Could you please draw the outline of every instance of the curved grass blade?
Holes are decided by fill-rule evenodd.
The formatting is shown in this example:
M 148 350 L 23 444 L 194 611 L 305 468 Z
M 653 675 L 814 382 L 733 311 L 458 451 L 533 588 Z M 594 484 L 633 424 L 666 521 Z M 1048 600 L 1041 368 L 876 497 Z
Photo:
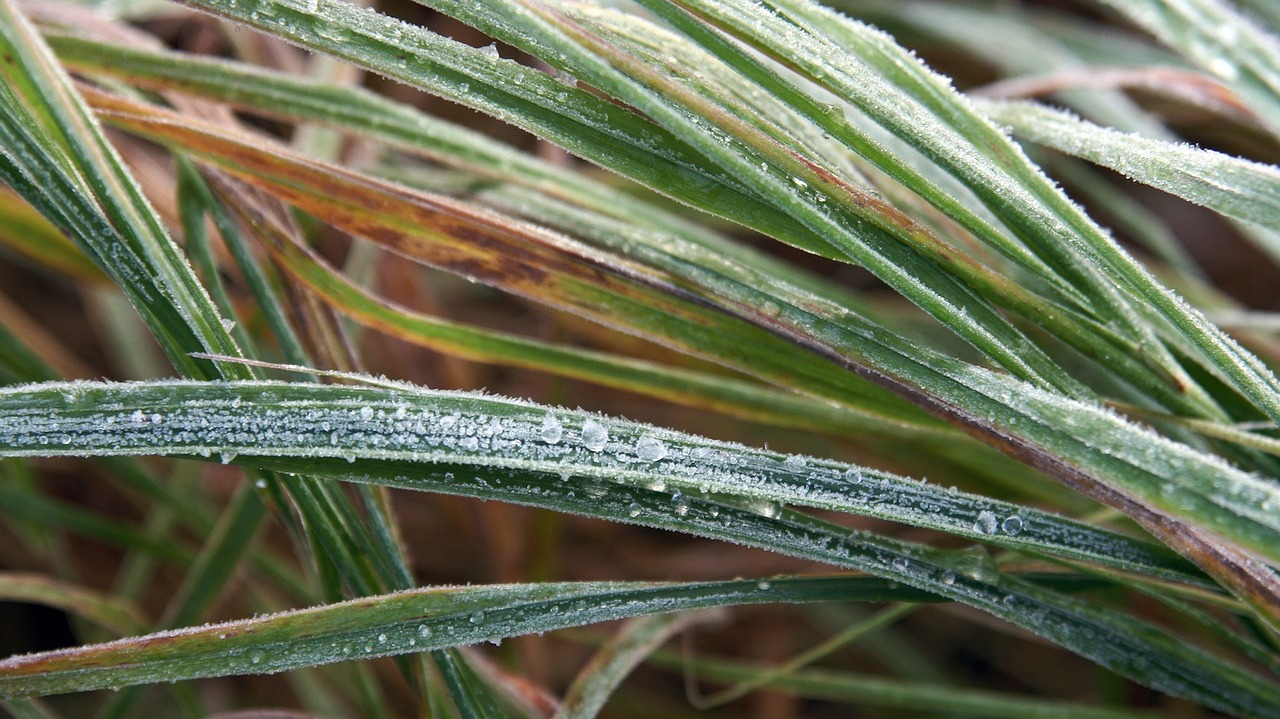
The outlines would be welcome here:
M 38 604 L 59 609 L 92 622 L 117 635 L 124 636 L 141 632 L 148 624 L 137 607 L 84 587 L 60 581 L 44 575 L 9 572 L 0 572 L 0 600 Z
M 157 681 L 174 681 L 205 677 L 271 673 L 330 663 L 427 651 L 629 617 L 733 605 L 833 601 L 892 601 L 905 597 L 929 601 L 927 594 L 871 577 L 771 578 L 765 590 L 754 580 L 678 584 L 607 582 L 553 583 L 416 589 L 233 622 L 177 630 L 103 644 L 0 660 L 0 697 L 14 697 L 120 687 Z
M 992 118 L 1011 128 L 1018 137 L 1107 167 L 1135 181 L 1152 186 L 1227 216 L 1280 231 L 1280 168 L 1190 146 L 1145 138 L 1102 127 L 1048 107 L 1030 103 L 984 101 L 978 106 Z
M 64 453 L 105 456 L 159 453 L 232 459 L 241 454 L 461 463 L 570 476 L 589 477 L 698 495 L 712 493 L 768 505 L 793 504 L 864 515 L 926 527 L 1011 548 L 1073 558 L 1184 581 L 1197 581 L 1184 562 L 1148 544 L 1037 510 L 952 491 L 867 468 L 746 448 L 658 428 L 481 395 L 412 390 L 408 386 L 384 387 L 327 386 L 266 382 L 210 385 L 177 381 L 124 384 L 61 383 L 0 390 L 0 414 L 11 428 L 0 432 L 0 455 L 22 456 Z M 277 441 L 264 444 L 261 433 Z
M 562 703 L 553 719 L 594 719 L 625 678 L 654 651 L 658 649 L 672 637 L 696 623 L 707 619 L 707 613 L 668 614 L 636 619 L 627 623 L 597 653 L 580 672 L 566 692 Z

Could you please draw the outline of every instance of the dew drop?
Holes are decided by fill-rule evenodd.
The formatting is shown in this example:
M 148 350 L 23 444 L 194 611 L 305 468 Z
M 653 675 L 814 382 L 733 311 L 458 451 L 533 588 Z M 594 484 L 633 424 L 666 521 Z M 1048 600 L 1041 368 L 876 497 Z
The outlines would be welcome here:
M 593 452 L 599 452 L 604 449 L 608 441 L 608 430 L 604 425 L 593 419 L 587 419 L 584 423 L 582 429 L 582 443 L 585 448 Z
M 641 514 L 642 508 L 639 504 L 635 503 L 631 503 L 628 507 L 627 514 L 628 512 L 628 516 L 633 518 L 637 517 Z
M 897 557 L 892 560 L 892 564 L 895 569 L 900 572 L 905 572 L 909 566 L 909 560 L 903 557 Z
M 1020 517 L 1016 515 L 1012 515 L 1004 520 L 1001 524 L 1001 528 L 1004 533 L 1011 536 L 1019 534 L 1023 527 L 1023 522 Z
M 979 513 L 973 526 L 974 531 L 984 534 L 992 534 L 996 531 L 997 523 L 997 518 L 995 514 L 985 510 Z
M 647 462 L 656 462 L 666 457 L 667 453 L 666 445 L 662 442 L 652 437 L 646 437 L 639 438 L 636 445 L 636 453 L 638 458 Z
M 235 459 L 238 453 L 232 450 L 225 450 L 220 453 L 221 462 L 224 464 L 228 464 Z
M 956 579 L 956 575 L 952 571 L 947 571 L 942 574 L 941 578 L 941 582 L 945 585 L 950 586 L 954 584 Z
M 369 420 L 373 418 L 374 414 L 374 410 L 368 406 L 363 406 L 359 411 L 360 417 L 364 420 Z
M 432 632 L 428 626 L 424 624 L 420 624 L 418 627 L 418 632 L 421 637 L 426 638 L 430 637 Z
M 563 435 L 563 428 L 560 422 L 552 414 L 546 414 L 544 418 L 539 434 L 540 438 L 545 442 L 549 444 L 555 444 L 559 442 Z
M 469 622 L 474 625 L 478 625 L 483 621 L 484 617 L 484 612 L 477 611 L 472 613 L 469 617 Z
M 378 642 L 381 644 L 387 643 L 388 639 L 387 635 L 384 633 L 378 635 Z
M 808 183 L 803 179 L 799 177 L 792 177 L 792 181 L 795 186 L 802 189 L 808 187 Z
M 689 509 L 688 499 L 678 492 L 671 497 L 674 505 L 674 511 L 677 516 L 686 516 Z
M 766 580 L 759 580 L 756 584 L 758 590 L 765 591 L 769 590 L 771 587 L 771 583 Z
M 259 479 L 255 481 L 255 487 L 259 489 L 267 489 L 267 483 L 265 479 Z

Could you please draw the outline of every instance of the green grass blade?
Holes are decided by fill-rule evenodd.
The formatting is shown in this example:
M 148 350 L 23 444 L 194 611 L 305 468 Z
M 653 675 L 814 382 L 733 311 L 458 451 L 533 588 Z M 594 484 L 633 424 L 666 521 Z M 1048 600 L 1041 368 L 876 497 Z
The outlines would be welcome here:
M 555 475 L 596 478 L 697 495 L 711 493 L 769 505 L 792 504 L 860 514 L 938 530 L 1007 547 L 1091 561 L 1172 578 L 1191 579 L 1183 562 L 1146 544 L 1033 509 L 956 492 L 875 470 L 834 462 L 755 450 L 653 427 L 492 397 L 411 389 L 310 385 L 266 382 L 211 385 L 176 381 L 113 385 L 57 384 L 0 390 L 0 416 L 9 420 L 13 429 L 0 430 L 4 455 L 21 456 L 71 452 L 105 456 L 164 452 L 198 457 L 278 454 L 285 457 L 378 458 L 391 460 L 460 463 Z M 257 434 L 269 430 L 276 443 L 264 444 Z M 121 407 L 111 413 L 97 408 L 106 405 Z M 65 395 L 74 386 L 74 400 Z
M 1010 127 L 1018 137 L 1107 167 L 1135 181 L 1152 186 L 1227 216 L 1280 231 L 1280 168 L 1190 146 L 1145 138 L 1102 127 L 1045 106 L 1028 103 L 985 102 L 978 105 L 992 118 Z
M 581 671 L 567 691 L 554 719 L 595 719 L 621 683 L 637 666 L 672 637 L 705 617 L 694 613 L 678 614 L 674 613 L 636 619 L 626 623 Z
M 841 578 L 776 578 L 763 591 L 755 580 L 675 584 L 600 582 L 531 584 L 417 589 L 252 619 L 180 630 L 77 649 L 7 659 L 0 663 L 0 697 L 14 697 L 124 686 L 160 680 L 183 680 L 203 677 L 269 673 L 336 662 L 412 653 L 629 617 L 731 605 L 789 602 L 846 601 L 883 601 L 921 594 L 908 588 L 891 588 L 886 581 L 874 578 L 847 577 Z
M 44 575 L 28 574 L 12 572 L 0 572 L 0 600 L 31 603 L 57 608 L 92 622 L 119 636 L 137 634 L 148 625 L 137 607 L 84 587 L 56 580 Z

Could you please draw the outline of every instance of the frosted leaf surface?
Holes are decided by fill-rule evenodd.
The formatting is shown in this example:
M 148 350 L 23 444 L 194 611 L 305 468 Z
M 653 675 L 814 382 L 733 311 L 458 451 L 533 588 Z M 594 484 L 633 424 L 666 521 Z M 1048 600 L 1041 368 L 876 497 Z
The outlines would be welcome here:
M 459 476 L 447 480 L 452 491 L 504 497 L 496 469 L 549 477 L 557 486 L 606 493 L 610 483 L 666 495 L 667 500 L 642 513 L 621 503 L 617 514 L 634 518 L 663 515 L 680 520 L 701 516 L 722 520 L 725 505 L 770 518 L 781 517 L 785 506 L 816 507 L 880 518 L 1014 546 L 1028 546 L 1114 564 L 1160 564 L 1172 561 L 1144 544 L 1045 513 L 834 461 L 786 455 L 705 439 L 651 426 L 477 394 L 433 391 L 382 381 L 377 387 L 256 382 L 208 384 L 168 381 L 130 384 L 75 383 L 0 390 L 0 455 L 81 455 L 158 454 L 199 457 L 210 455 L 252 465 L 256 456 L 346 460 L 357 472 L 361 461 L 389 461 L 487 468 L 472 479 Z M 1016 537 L 973 517 L 1021 517 L 1024 524 Z

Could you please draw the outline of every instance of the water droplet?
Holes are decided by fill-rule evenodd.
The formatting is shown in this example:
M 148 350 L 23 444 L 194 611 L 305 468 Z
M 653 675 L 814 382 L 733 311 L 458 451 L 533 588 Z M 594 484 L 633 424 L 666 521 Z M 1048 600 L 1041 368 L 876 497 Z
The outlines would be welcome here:
M 259 489 L 267 489 L 267 483 L 265 479 L 259 479 L 255 481 L 255 487 Z
M 757 588 L 762 591 L 770 590 L 772 584 L 766 580 L 761 580 L 756 583 Z
M 681 492 L 676 492 L 672 497 L 672 501 L 674 505 L 674 511 L 677 516 L 683 516 L 687 515 L 689 508 L 688 500 Z
M 593 419 L 587 419 L 583 424 L 581 437 L 583 446 L 587 449 L 593 452 L 601 452 L 605 447 L 609 438 L 607 428 L 599 422 Z
M 985 534 L 993 534 L 997 526 L 997 518 L 995 514 L 985 510 L 979 513 L 973 526 L 973 531 Z
M 418 627 L 418 632 L 421 637 L 426 638 L 430 637 L 432 632 L 428 626 L 424 624 L 420 624 Z
M 379 634 L 377 639 L 379 643 L 385 643 L 389 640 L 387 636 L 384 632 L 383 634 Z
M 1001 525 L 1001 528 L 1004 533 L 1013 536 L 1019 534 L 1023 527 L 1023 522 L 1020 517 L 1016 515 L 1012 515 L 1004 520 Z
M 909 566 L 909 560 L 903 557 L 897 557 L 892 560 L 892 565 L 898 572 L 905 572 Z
M 560 422 L 552 414 L 546 414 L 544 418 L 539 434 L 540 438 L 545 442 L 549 444 L 555 444 L 559 442 L 563 435 L 563 428 Z
M 808 187 L 808 182 L 799 177 L 792 177 L 792 181 L 795 186 L 802 189 Z
M 956 579 L 956 575 L 951 571 L 947 571 L 942 574 L 941 578 L 941 582 L 945 585 L 949 586 L 954 584 Z
M 238 453 L 233 450 L 227 450 L 220 452 L 220 456 L 222 464 L 228 464 L 236 458 Z
M 225 332 L 229 333 L 233 331 L 236 326 L 236 321 L 229 319 L 222 319 L 220 323 L 223 328 Z
M 469 617 L 469 622 L 474 625 L 478 625 L 483 621 L 484 617 L 484 612 L 477 611 L 472 613 Z
M 494 58 L 500 58 L 500 52 L 496 45 L 491 43 L 479 49 L 487 56 Z
M 364 420 L 369 420 L 373 418 L 374 414 L 374 410 L 368 406 L 363 406 L 359 411 L 360 417 Z
M 631 503 L 628 507 L 628 516 L 634 518 L 639 516 L 642 512 L 642 508 L 639 504 L 635 503 Z
M 651 462 L 656 462 L 666 457 L 667 449 L 664 443 L 652 437 L 641 437 L 636 444 L 636 453 L 638 458 L 644 461 Z

